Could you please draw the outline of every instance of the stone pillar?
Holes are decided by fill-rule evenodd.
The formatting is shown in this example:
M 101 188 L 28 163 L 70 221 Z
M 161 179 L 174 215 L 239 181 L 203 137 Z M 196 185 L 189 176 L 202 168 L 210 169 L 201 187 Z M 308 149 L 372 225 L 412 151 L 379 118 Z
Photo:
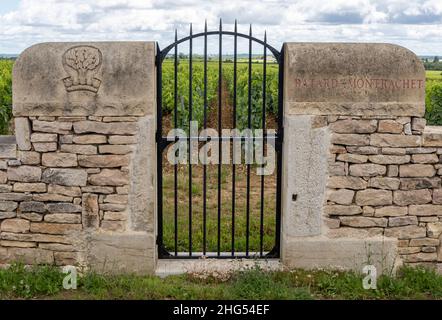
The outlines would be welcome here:
M 425 85 L 425 72 L 419 58 L 407 49 L 390 44 L 349 44 L 285 43 L 284 87 L 284 138 L 283 168 L 282 261 L 286 266 L 308 268 L 323 267 L 330 268 L 337 267 L 361 271 L 364 264 L 375 264 L 380 272 L 391 271 L 399 262 L 436 264 L 442 260 L 439 241 L 442 209 L 440 205 L 441 177 L 440 171 L 442 136 L 425 127 L 424 111 Z
M 155 271 L 156 257 L 155 239 L 156 193 L 155 118 L 156 98 L 155 42 L 100 42 L 96 43 L 47 43 L 34 46 L 24 51 L 16 61 L 13 72 L 13 107 L 17 145 L 5 144 L 0 151 L 1 163 L 0 224 L 0 264 L 20 260 L 26 263 L 54 263 L 58 265 L 74 264 L 100 271 L 151 273 Z

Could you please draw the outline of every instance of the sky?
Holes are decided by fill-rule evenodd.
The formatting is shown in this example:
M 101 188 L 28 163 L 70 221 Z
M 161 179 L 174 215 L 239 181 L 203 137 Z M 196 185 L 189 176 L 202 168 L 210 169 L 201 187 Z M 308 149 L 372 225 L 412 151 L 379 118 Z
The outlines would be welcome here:
M 377 42 L 398 44 L 406 47 L 420 55 L 442 55 L 442 0 L 393 0 L 389 1 L 373 0 L 245 0 L 102 0 L 0 0 L 0 53 L 15 54 L 36 43 L 51 41 L 121 41 L 125 40 L 148 41 L 158 41 L 161 49 L 174 41 L 174 29 L 178 29 L 178 38 L 188 35 L 190 22 L 194 32 L 203 31 L 205 19 L 210 30 L 217 30 L 221 17 L 224 30 L 233 30 L 234 19 L 238 19 L 238 30 L 243 33 L 248 33 L 249 24 L 253 24 L 253 35 L 261 39 L 266 30 L 269 43 L 276 48 L 280 48 L 283 42 Z M 209 51 L 217 52 L 216 38 L 209 45 Z M 230 54 L 231 47 L 226 39 L 225 51 Z M 240 49 L 245 49 L 245 44 L 240 44 Z

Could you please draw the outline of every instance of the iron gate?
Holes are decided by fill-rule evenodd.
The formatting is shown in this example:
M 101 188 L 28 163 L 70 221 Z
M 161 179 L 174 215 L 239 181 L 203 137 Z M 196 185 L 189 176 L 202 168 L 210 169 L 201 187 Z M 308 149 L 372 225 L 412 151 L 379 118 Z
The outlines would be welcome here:
M 157 241 L 159 258 L 194 258 L 205 257 L 230 258 L 279 257 L 280 231 L 282 147 L 283 132 L 282 109 L 283 54 L 268 44 L 265 33 L 263 41 L 253 37 L 251 25 L 248 34 L 238 33 L 236 20 L 234 31 L 224 31 L 220 20 L 219 31 L 207 31 L 207 21 L 203 33 L 193 34 L 191 24 L 189 36 L 179 39 L 175 30 L 175 42 L 161 50 L 157 44 L 157 146 L 158 232 Z M 222 152 L 232 154 L 228 147 L 240 142 L 240 154 L 253 150 L 252 141 L 262 141 L 262 154 L 269 154 L 269 140 L 274 142 L 276 172 L 267 183 L 266 176 L 252 177 L 252 169 L 261 165 L 231 163 L 226 172 Z M 212 141 L 218 144 L 218 164 L 198 166 L 192 163 L 195 147 Z M 207 130 L 210 122 L 217 122 L 218 133 L 226 126 L 236 129 L 240 122 L 249 135 L 232 131 L 233 135 L 206 136 L 202 135 L 192 136 L 192 126 L 197 117 L 203 122 L 198 129 Z M 165 151 L 183 138 L 188 147 L 187 164 L 168 164 Z M 208 54 L 208 36 L 218 36 L 218 58 L 213 62 L 213 55 Z M 233 37 L 233 56 L 223 55 L 223 36 Z M 193 45 L 196 38 L 202 38 L 204 54 L 195 56 Z M 238 39 L 248 41 L 248 55 L 238 53 Z M 262 45 L 261 59 L 252 53 L 252 44 Z M 182 128 L 186 136 L 164 132 L 167 128 Z M 189 42 L 187 56 L 179 52 L 179 44 Z M 264 134 L 254 137 L 249 134 L 262 128 Z M 275 127 L 273 135 L 267 126 L 272 119 Z M 269 80 L 268 70 L 273 71 L 276 66 L 272 84 Z M 196 81 L 195 70 L 201 71 L 202 79 Z M 213 90 L 214 76 L 217 72 L 217 88 Z M 231 119 L 223 119 L 230 109 Z M 222 73 L 229 73 L 232 79 L 227 82 L 227 76 Z M 231 177 L 231 184 L 224 181 L 227 177 Z M 260 189 L 251 195 L 253 187 Z M 278 91 L 269 93 L 272 86 Z M 216 179 L 209 177 L 216 171 Z M 273 188 L 269 195 L 265 188 Z M 269 54 L 273 55 L 273 62 L 269 60 Z M 211 184 L 211 180 L 216 180 L 216 186 Z M 202 181 L 202 190 L 198 189 Z M 208 157 L 208 150 L 203 160 Z M 179 86 L 182 79 L 185 83 Z

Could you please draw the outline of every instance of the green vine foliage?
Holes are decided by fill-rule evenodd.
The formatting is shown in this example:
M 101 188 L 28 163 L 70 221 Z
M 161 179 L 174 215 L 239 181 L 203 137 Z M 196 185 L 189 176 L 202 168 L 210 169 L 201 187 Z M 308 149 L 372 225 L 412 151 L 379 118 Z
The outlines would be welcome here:
M 9 134 L 10 125 L 9 124 L 12 117 L 12 72 L 13 62 L 12 60 L 0 59 L 0 134 L 2 135 Z
M 442 125 L 442 81 L 429 81 L 426 85 L 426 114 L 425 116 L 429 125 Z

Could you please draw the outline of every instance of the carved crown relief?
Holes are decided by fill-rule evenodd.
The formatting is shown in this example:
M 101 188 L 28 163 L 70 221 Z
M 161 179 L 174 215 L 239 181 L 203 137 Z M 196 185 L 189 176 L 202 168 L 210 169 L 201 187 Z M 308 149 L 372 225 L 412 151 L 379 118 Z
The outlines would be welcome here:
M 101 80 L 95 76 L 97 75 L 102 63 L 102 54 L 100 50 L 91 46 L 77 46 L 69 49 L 64 53 L 62 60 L 63 66 L 69 76 L 63 79 L 64 84 L 68 92 L 79 91 L 89 91 L 95 93 L 97 93 L 101 84 Z

